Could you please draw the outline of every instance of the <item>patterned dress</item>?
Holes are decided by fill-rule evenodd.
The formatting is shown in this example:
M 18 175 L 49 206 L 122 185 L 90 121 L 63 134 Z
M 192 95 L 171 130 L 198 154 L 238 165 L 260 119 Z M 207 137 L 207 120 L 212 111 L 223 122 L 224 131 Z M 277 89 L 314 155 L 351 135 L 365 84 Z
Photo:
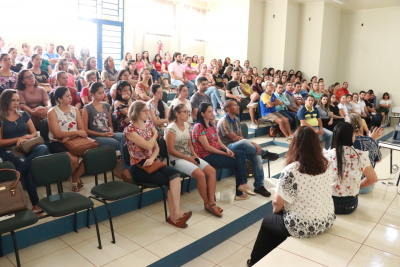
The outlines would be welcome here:
M 61 111 L 58 105 L 54 107 L 54 109 L 57 115 L 58 119 L 59 128 L 61 132 L 76 131 L 77 131 L 76 111 L 74 107 L 70 106 L 70 111 L 69 113 L 65 113 Z M 58 140 L 54 138 L 53 132 L 49 131 L 49 138 L 51 142 L 57 142 Z

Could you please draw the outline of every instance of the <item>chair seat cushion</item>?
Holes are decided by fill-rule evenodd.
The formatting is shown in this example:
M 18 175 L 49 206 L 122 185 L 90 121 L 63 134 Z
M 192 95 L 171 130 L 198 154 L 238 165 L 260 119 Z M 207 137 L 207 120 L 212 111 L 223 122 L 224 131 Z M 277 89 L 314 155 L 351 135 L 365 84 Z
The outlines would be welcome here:
M 93 187 L 91 191 L 91 193 L 107 200 L 116 200 L 131 196 L 139 193 L 140 192 L 140 188 L 138 186 L 121 181 L 112 181 L 110 182 L 104 183 Z
M 161 186 L 156 184 L 142 183 L 134 181 L 133 181 L 133 184 L 136 184 L 138 186 L 142 186 L 146 188 L 157 188 Z
M 15 230 L 34 224 L 38 221 L 38 219 L 37 215 L 30 210 L 26 209 L 26 210 L 19 211 L 14 213 L 15 217 L 14 218 L 3 221 L 0 222 L 0 234 L 6 233 Z
M 93 207 L 93 202 L 88 198 L 78 193 L 72 192 L 67 192 L 59 194 L 53 195 L 48 197 L 44 198 L 39 201 L 38 206 L 45 211 L 50 215 L 56 217 L 64 216 L 73 213 Z

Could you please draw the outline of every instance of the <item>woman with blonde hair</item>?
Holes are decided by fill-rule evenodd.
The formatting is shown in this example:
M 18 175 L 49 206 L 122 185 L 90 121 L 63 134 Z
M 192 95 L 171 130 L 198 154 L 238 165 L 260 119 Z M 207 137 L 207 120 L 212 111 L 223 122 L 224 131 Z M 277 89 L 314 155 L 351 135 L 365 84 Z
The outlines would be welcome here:
M 150 174 L 142 168 L 153 165 L 155 161 L 158 161 L 157 156 L 160 150 L 157 141 L 158 136 L 157 131 L 150 122 L 145 123 L 149 115 L 149 111 L 145 102 L 141 101 L 136 101 L 129 107 L 128 116 L 132 123 L 124 129 L 124 133 L 127 143 L 128 150 L 130 155 L 130 160 L 132 179 L 137 182 L 169 186 L 168 195 L 168 206 L 170 215 L 168 218 L 168 223 L 179 228 L 185 228 L 189 225 L 185 223 L 190 219 L 192 212 L 183 213 L 180 209 L 180 193 L 181 189 L 180 172 L 169 166 L 165 166 Z
M 132 59 L 132 54 L 129 52 L 127 52 L 124 57 L 124 58 L 121 62 L 120 69 L 122 70 L 123 68 L 124 70 L 126 66 L 128 61 Z

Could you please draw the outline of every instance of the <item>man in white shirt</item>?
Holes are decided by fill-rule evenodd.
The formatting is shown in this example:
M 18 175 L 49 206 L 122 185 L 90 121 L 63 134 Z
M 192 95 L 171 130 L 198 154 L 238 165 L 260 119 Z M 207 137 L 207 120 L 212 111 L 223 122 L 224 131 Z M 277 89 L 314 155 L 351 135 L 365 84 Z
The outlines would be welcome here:
M 193 95 L 194 87 L 194 83 L 188 80 L 185 71 L 185 67 L 182 63 L 182 57 L 181 53 L 177 52 L 175 52 L 173 56 L 174 62 L 169 64 L 168 69 L 169 73 L 171 77 L 171 85 L 174 85 L 178 87 L 179 85 L 184 84 L 188 87 L 188 100 Z
M 295 88 L 294 86 L 294 91 L 293 95 L 296 101 L 298 106 L 299 106 L 299 108 L 302 106 L 304 106 L 305 102 L 303 97 L 300 92 L 302 87 L 301 83 L 299 82 L 298 82 L 294 84 Z

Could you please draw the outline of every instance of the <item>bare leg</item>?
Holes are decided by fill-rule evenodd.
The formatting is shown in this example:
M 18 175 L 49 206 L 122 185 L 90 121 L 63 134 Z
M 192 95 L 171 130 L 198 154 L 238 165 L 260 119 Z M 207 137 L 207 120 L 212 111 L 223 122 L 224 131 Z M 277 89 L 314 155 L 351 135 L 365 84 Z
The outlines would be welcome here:
M 216 181 L 216 171 L 212 166 L 208 165 L 203 170 L 207 178 L 207 183 L 208 201 L 206 201 L 210 204 L 214 204 L 215 202 Z
M 286 130 L 286 127 L 283 119 L 279 118 L 278 118 L 275 120 L 275 124 L 276 122 L 279 126 L 279 127 L 287 139 L 290 136 Z
M 255 109 L 254 108 L 250 108 L 249 111 L 252 123 L 255 123 Z
M 260 96 L 259 95 L 258 93 L 254 93 L 250 96 L 251 102 L 255 102 L 259 101 Z
M 181 182 L 179 178 L 175 178 L 175 179 L 170 180 L 170 189 L 168 192 L 168 201 L 169 207 L 170 217 L 173 222 L 177 222 L 179 219 L 183 217 L 183 214 L 180 210 L 180 200 Z
M 199 193 L 203 200 L 206 205 L 208 203 L 207 186 L 206 176 L 200 168 L 197 168 L 196 170 L 192 172 L 191 176 L 197 180 L 197 186 Z
M 383 117 L 381 124 L 381 125 L 385 125 L 386 120 L 386 116 L 385 112 L 381 112 L 381 114 Z
M 289 136 L 293 135 L 292 134 L 289 120 L 288 118 L 284 118 L 285 127 L 286 127 L 285 129 Z

